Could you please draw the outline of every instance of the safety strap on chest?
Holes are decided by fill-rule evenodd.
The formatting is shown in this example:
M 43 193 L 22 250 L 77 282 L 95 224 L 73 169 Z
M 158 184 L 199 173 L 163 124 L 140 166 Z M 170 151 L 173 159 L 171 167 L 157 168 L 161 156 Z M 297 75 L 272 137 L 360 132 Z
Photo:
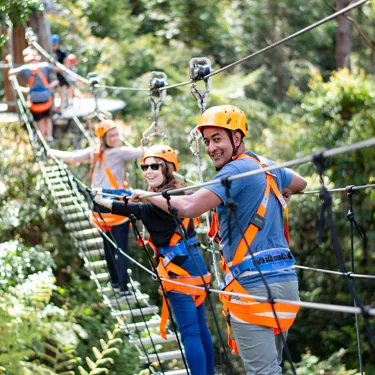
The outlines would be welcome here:
M 94 166 L 95 168 L 95 166 L 99 159 L 101 163 L 105 163 L 104 150 L 101 148 L 99 153 L 94 154 L 94 156 L 90 169 L 90 182 L 92 182 L 93 178 Z M 120 189 L 120 186 L 109 167 L 106 167 L 105 170 L 106 175 L 113 188 L 117 190 Z M 128 188 L 129 184 L 125 181 L 123 181 L 123 188 Z
M 43 84 L 47 89 L 49 84 L 47 79 L 44 74 L 43 74 L 39 68 L 33 70 L 29 80 L 28 85 L 31 91 L 34 83 L 35 77 L 37 74 L 40 78 Z

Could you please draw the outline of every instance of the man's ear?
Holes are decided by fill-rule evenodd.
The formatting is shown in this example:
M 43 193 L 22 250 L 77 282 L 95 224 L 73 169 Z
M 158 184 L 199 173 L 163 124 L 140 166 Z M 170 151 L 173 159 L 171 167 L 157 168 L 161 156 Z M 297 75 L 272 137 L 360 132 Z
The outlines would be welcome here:
M 242 136 L 241 132 L 237 131 L 234 131 L 233 138 L 235 147 L 239 147 L 242 141 Z

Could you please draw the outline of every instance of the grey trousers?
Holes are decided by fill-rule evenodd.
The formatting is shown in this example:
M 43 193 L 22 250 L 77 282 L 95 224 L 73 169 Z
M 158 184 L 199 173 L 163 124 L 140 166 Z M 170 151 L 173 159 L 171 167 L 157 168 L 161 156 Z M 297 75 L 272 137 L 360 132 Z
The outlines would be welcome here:
M 237 343 L 240 355 L 245 367 L 247 375 L 281 375 L 282 371 L 281 367 L 283 346 L 281 335 L 275 335 L 272 329 L 262 326 L 239 322 L 232 318 L 231 321 L 232 334 Z M 288 281 L 286 282 L 269 284 L 273 297 L 289 300 L 295 300 L 299 301 L 298 285 L 298 281 Z M 246 289 L 248 293 L 257 296 L 268 296 L 264 285 Z M 287 331 L 283 333 L 286 340 Z

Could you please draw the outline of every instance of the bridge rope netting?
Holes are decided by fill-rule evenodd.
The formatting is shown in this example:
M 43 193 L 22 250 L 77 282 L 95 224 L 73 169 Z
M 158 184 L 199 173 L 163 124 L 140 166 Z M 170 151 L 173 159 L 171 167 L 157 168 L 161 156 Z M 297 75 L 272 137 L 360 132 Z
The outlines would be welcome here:
M 97 260 L 103 253 L 102 237 L 115 247 L 114 257 L 120 254 L 152 279 L 158 283 L 163 295 L 167 296 L 165 285 L 187 286 L 183 282 L 163 277 L 158 270 L 134 218 L 129 217 L 135 236 L 139 238 L 150 268 L 146 267 L 131 256 L 118 245 L 108 226 L 106 230 L 91 226 L 89 211 L 95 203 L 92 189 L 82 181 L 58 158 L 50 156 L 49 146 L 33 120 L 16 77 L 10 75 L 10 80 L 16 95 L 17 108 L 21 121 L 25 124 L 33 151 L 43 176 L 90 275 L 113 317 L 118 321 L 129 340 L 136 348 L 143 366 L 154 374 L 180 375 L 190 373 L 181 339 L 169 305 L 170 325 L 168 329 L 166 342 L 174 342 L 177 346 L 176 350 L 165 352 L 159 346 L 163 341 L 156 329 L 160 322 L 159 309 L 149 302 L 149 296 L 141 291 L 142 287 L 129 273 L 129 287 L 134 294 L 120 297 L 115 288 L 101 284 L 111 279 L 104 260 Z M 200 272 L 202 284 L 189 287 L 206 293 L 209 308 L 213 318 L 220 348 L 221 372 L 235 374 L 221 332 L 213 296 L 226 296 L 249 299 L 270 304 L 278 329 L 282 331 L 279 316 L 275 309 L 276 303 L 336 313 L 354 314 L 358 346 L 358 358 L 361 375 L 363 371 L 359 318 L 362 318 L 371 348 L 375 353 L 375 335 L 370 321 L 375 314 L 371 301 L 362 301 L 356 289 L 356 283 L 365 280 L 375 280 L 375 275 L 357 273 L 354 266 L 354 238 L 357 230 L 359 237 L 364 235 L 357 222 L 354 210 L 353 195 L 358 191 L 367 191 L 375 188 L 375 184 L 351 185 L 331 189 L 327 188 L 324 177 L 327 160 L 375 146 L 375 137 L 339 147 L 323 150 L 288 161 L 221 179 L 204 182 L 201 161 L 200 141 L 201 133 L 195 128 L 190 134 L 190 148 L 197 161 L 199 182 L 195 182 L 178 173 L 174 175 L 190 185 L 184 187 L 169 189 L 161 193 L 149 193 L 139 196 L 140 200 L 161 196 L 170 207 L 171 214 L 175 216 L 176 225 L 183 241 L 188 240 L 173 204 L 173 197 L 205 187 L 219 184 L 225 187 L 228 198 L 226 208 L 232 224 L 238 228 L 246 244 L 251 257 L 255 258 L 245 235 L 245 228 L 241 227 L 236 205 L 231 195 L 232 182 L 284 168 L 288 168 L 313 163 L 320 180 L 320 189 L 297 193 L 301 200 L 318 194 L 321 201 L 320 205 L 318 242 L 322 242 L 326 222 L 330 235 L 332 249 L 336 257 L 338 271 L 296 264 L 295 269 L 342 277 L 353 301 L 353 306 L 303 301 L 296 301 L 274 298 L 263 272 L 256 262 L 255 267 L 267 291 L 267 297 L 231 292 L 209 285 Z M 168 86 L 166 73 L 152 72 L 149 88 L 135 87 L 121 87 L 102 85 L 95 79 L 87 79 L 72 71 L 61 64 L 39 45 L 36 36 L 30 28 L 25 32 L 30 48 L 34 48 L 67 75 L 72 75 L 88 87 L 93 96 L 98 95 L 96 90 L 141 91 L 147 92 L 153 116 L 153 123 L 142 135 L 142 142 L 150 143 L 155 136 L 169 142 L 169 134 L 159 126 L 159 110 L 165 99 L 167 89 L 189 85 L 201 113 L 207 109 L 207 99 L 212 88 L 212 78 L 216 75 L 285 43 L 368 2 L 368 0 L 361 0 L 269 46 L 215 71 L 212 70 L 210 60 L 206 58 L 193 58 L 189 64 L 190 80 Z M 347 270 L 343 253 L 334 223 L 332 195 L 338 193 L 345 194 L 348 199 L 348 221 L 350 229 L 350 241 L 351 269 Z M 211 237 L 207 237 L 207 244 L 202 244 L 202 248 L 210 255 L 215 279 L 210 285 L 218 286 L 224 277 L 218 268 L 220 252 Z M 90 146 L 95 142 L 78 117 L 73 117 L 74 121 Z M 181 358 L 181 369 L 171 370 L 164 361 Z M 297 373 L 285 339 L 281 334 L 292 373 Z M 99 109 L 95 115 L 99 121 L 108 115 Z M 112 198 L 119 198 L 127 201 L 129 196 L 112 194 Z M 208 227 L 212 223 L 207 212 L 204 216 Z M 198 89 L 197 82 L 203 82 L 204 88 Z M 106 222 L 105 218 L 99 213 L 100 220 Z M 105 269 L 105 273 L 99 273 L 98 269 Z

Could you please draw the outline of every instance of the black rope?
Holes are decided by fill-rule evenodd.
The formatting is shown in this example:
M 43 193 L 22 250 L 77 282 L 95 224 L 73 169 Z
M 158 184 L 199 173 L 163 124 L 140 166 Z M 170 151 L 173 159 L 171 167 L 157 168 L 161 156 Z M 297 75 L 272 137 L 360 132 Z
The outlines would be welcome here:
M 268 298 L 267 303 L 269 303 L 272 309 L 273 314 L 275 318 L 276 323 L 281 336 L 287 359 L 291 366 L 292 374 L 297 375 L 286 339 L 282 331 L 280 323 L 274 306 L 275 302 L 275 298 L 272 296 L 272 292 L 257 262 L 253 262 L 259 274 L 266 289 Z M 225 188 L 227 199 L 227 206 L 229 203 L 228 212 L 228 216 L 233 214 L 236 224 L 240 231 L 241 237 L 245 242 L 247 248 L 252 258 L 254 259 L 254 255 L 250 245 L 247 240 L 244 230 L 241 225 L 237 212 L 237 204 L 230 194 L 231 182 L 227 176 L 222 179 L 222 183 Z
M 186 358 L 183 351 L 182 346 L 180 339 L 178 335 L 178 331 L 176 323 L 173 316 L 169 302 L 167 291 L 165 289 L 157 269 L 153 260 L 148 251 L 143 238 L 136 224 L 136 219 L 134 215 L 130 215 L 129 219 L 130 219 L 136 239 L 139 239 L 148 259 L 148 260 L 153 271 L 156 276 L 156 279 L 159 283 L 161 290 L 163 294 L 164 298 L 166 298 L 166 304 L 169 314 L 171 324 L 173 328 L 173 332 L 175 333 L 178 346 L 181 353 L 183 362 L 186 369 L 188 372 L 188 367 L 187 363 Z
M 349 210 L 347 216 L 348 221 L 349 219 L 350 225 L 350 231 L 351 253 L 351 272 L 353 273 L 355 272 L 354 255 L 354 227 L 356 228 L 360 236 L 364 238 L 364 234 L 361 231 L 355 217 L 355 214 L 353 206 L 353 194 L 356 192 L 353 189 L 353 185 L 347 187 L 347 195 L 349 198 Z M 356 332 L 358 353 L 359 365 L 361 375 L 363 375 L 363 369 L 362 352 L 360 335 L 360 331 L 358 315 L 355 313 Z M 357 293 L 355 280 L 353 277 L 352 282 L 353 290 Z M 354 301 L 354 306 L 357 307 L 355 300 Z
M 319 221 L 323 220 L 325 215 L 327 215 L 328 225 L 331 235 L 331 241 L 333 246 L 340 271 L 342 272 L 345 283 L 350 292 L 355 303 L 360 309 L 365 325 L 368 336 L 371 343 L 372 349 L 375 353 L 375 335 L 369 321 L 368 307 L 363 305 L 355 289 L 349 279 L 346 271 L 341 248 L 339 242 L 333 220 L 332 205 L 332 196 L 327 190 L 324 183 L 323 174 L 325 170 L 325 157 L 323 152 L 315 155 L 313 162 L 316 166 L 321 182 L 321 188 L 320 199 L 322 200 Z M 324 225 L 320 222 L 319 227 L 319 241 L 322 241 Z
M 115 245 L 114 247 L 118 253 L 122 253 L 124 251 L 119 247 L 113 234 L 102 215 L 100 209 L 97 211 L 100 218 L 104 223 L 106 227 L 106 233 L 110 238 Z M 141 335 L 138 329 L 135 330 L 137 334 L 144 353 L 147 359 L 147 363 L 145 364 L 145 368 L 151 368 L 152 364 L 147 351 L 142 340 Z M 162 372 L 165 373 L 162 363 L 160 359 L 151 335 L 149 335 L 151 344 L 155 353 L 158 362 Z M 126 295 L 125 295 L 131 316 L 133 321 L 135 321 L 132 309 L 128 299 Z M 145 324 L 148 333 L 150 333 L 147 326 L 147 322 L 145 318 L 141 308 L 140 307 L 141 315 L 142 319 Z M 117 274 L 119 275 L 117 262 L 112 258 L 116 269 Z M 90 197 L 94 206 L 97 206 L 95 201 L 91 194 L 89 194 L 89 198 Z M 126 321 L 126 317 L 124 317 L 124 321 Z M 98 219 L 95 220 L 99 223 Z M 119 312 L 121 309 L 119 306 Z M 114 255 L 111 253 L 112 256 Z
M 167 201 L 169 213 L 173 216 L 176 224 L 176 228 L 182 239 L 189 254 L 193 261 L 206 292 L 206 297 L 209 303 L 212 314 L 219 339 L 222 351 L 224 355 L 227 366 L 231 375 L 234 375 L 233 371 L 232 366 L 227 353 L 225 344 L 223 339 L 221 333 L 216 313 L 215 308 L 210 296 L 210 291 L 206 281 L 193 254 L 191 249 L 187 242 L 187 234 L 186 230 L 183 225 L 181 220 L 178 216 L 178 209 L 171 205 L 171 197 L 169 194 L 167 189 L 162 192 L 162 195 Z M 224 375 L 223 369 L 222 365 L 222 372 Z

